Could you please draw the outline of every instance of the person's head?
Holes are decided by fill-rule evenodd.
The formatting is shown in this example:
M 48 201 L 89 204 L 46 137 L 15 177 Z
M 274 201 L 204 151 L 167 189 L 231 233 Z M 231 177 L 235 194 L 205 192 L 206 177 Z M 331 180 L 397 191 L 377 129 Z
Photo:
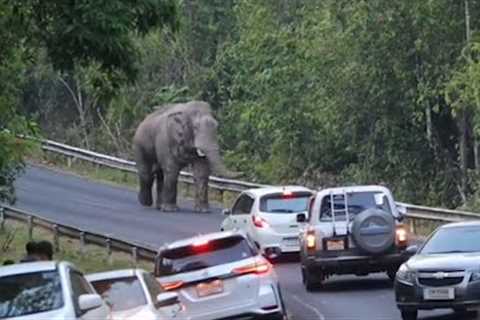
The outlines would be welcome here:
M 34 241 L 30 241 L 26 244 L 25 248 L 27 255 L 34 255 L 36 250 L 37 243 Z
M 35 255 L 39 256 L 39 260 L 52 260 L 53 256 L 53 247 L 51 243 L 48 241 L 45 240 L 37 242 L 36 247 Z

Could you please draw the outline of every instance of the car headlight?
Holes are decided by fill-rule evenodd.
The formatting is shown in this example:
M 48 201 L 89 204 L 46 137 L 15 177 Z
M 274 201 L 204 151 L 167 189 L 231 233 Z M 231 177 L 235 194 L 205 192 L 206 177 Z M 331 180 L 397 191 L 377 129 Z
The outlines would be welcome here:
M 478 272 L 472 272 L 471 279 L 471 281 L 479 281 L 480 279 L 480 271 L 476 271 Z
M 400 282 L 411 285 L 413 285 L 415 281 L 415 272 L 409 269 L 408 268 L 406 264 L 402 264 L 398 270 L 396 275 L 396 279 Z

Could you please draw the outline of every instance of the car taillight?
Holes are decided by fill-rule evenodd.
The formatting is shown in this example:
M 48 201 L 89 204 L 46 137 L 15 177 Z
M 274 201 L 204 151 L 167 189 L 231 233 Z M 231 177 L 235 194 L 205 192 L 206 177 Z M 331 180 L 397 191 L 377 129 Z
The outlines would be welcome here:
M 315 230 L 313 229 L 309 229 L 307 230 L 306 239 L 306 244 L 307 250 L 311 251 L 316 249 L 316 241 Z
M 243 267 L 239 267 L 232 270 L 233 273 L 237 275 L 243 275 L 252 273 L 259 274 L 263 274 L 269 272 L 271 268 L 271 264 L 267 261 L 263 260 L 264 261 L 259 262 L 249 265 Z
M 397 246 L 404 247 L 408 245 L 409 236 L 408 231 L 405 225 L 398 225 L 396 229 L 396 244 Z
M 183 286 L 184 282 L 182 281 L 174 281 L 176 282 L 162 283 L 161 285 L 164 290 L 169 291 L 175 290 Z
M 264 228 L 268 226 L 268 224 L 265 219 L 262 218 L 255 215 L 253 215 L 252 218 L 253 224 L 258 228 Z

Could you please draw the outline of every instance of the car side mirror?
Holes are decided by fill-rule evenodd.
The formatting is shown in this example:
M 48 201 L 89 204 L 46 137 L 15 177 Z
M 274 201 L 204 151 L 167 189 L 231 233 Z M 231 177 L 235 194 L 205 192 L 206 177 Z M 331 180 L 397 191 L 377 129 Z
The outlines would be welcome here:
M 405 206 L 401 205 L 397 206 L 397 209 L 399 213 L 403 216 L 405 216 L 407 213 L 407 208 Z
M 407 247 L 405 251 L 409 254 L 412 254 L 413 255 L 417 253 L 418 249 L 419 249 L 417 245 L 412 245 L 408 247 Z
M 157 296 L 156 307 L 159 308 L 173 305 L 179 303 L 179 297 L 177 293 L 173 292 L 166 292 L 162 293 Z
M 299 223 L 303 223 L 307 221 L 307 218 L 305 213 L 299 213 L 298 215 L 297 213 L 296 220 Z
M 222 214 L 226 216 L 231 214 L 231 209 L 223 209 L 222 212 Z
M 79 296 L 78 301 L 79 307 L 82 312 L 85 313 L 94 309 L 96 309 L 102 306 L 103 304 L 103 300 L 101 296 L 97 294 L 84 294 Z

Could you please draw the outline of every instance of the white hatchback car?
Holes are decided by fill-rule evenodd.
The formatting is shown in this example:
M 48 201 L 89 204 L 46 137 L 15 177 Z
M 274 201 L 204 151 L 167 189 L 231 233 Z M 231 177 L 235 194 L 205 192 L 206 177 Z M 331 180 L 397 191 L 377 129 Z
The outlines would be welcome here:
M 299 186 L 286 186 L 282 187 L 266 187 L 246 190 L 241 193 L 236 200 L 231 210 L 229 209 L 223 210 L 226 217 L 221 225 L 221 230 L 243 230 L 255 244 L 267 257 L 274 258 L 283 253 L 299 252 L 300 248 L 299 241 L 299 225 L 296 220 L 297 214 L 302 213 L 307 214 L 309 203 L 313 193 L 310 189 Z
M 105 299 L 112 309 L 112 320 L 134 320 L 138 319 L 153 320 L 189 319 L 184 313 L 184 307 L 179 303 L 178 294 L 170 292 L 165 292 L 152 274 L 142 269 L 126 269 L 90 274 L 86 276 L 87 280 L 91 283 L 97 292 Z
M 155 265 L 155 274 L 158 280 L 166 290 L 178 292 L 181 300 L 185 305 L 189 316 L 195 320 L 236 319 L 264 319 L 275 320 L 286 319 L 286 314 L 278 280 L 272 265 L 258 252 L 242 232 L 221 232 L 196 237 L 175 242 L 161 249 Z
M 107 305 L 83 276 L 72 264 L 65 262 L 48 262 L 23 263 L 0 267 L 0 319 L 36 320 L 40 319 L 59 320 L 104 320 L 109 319 L 109 309 Z

